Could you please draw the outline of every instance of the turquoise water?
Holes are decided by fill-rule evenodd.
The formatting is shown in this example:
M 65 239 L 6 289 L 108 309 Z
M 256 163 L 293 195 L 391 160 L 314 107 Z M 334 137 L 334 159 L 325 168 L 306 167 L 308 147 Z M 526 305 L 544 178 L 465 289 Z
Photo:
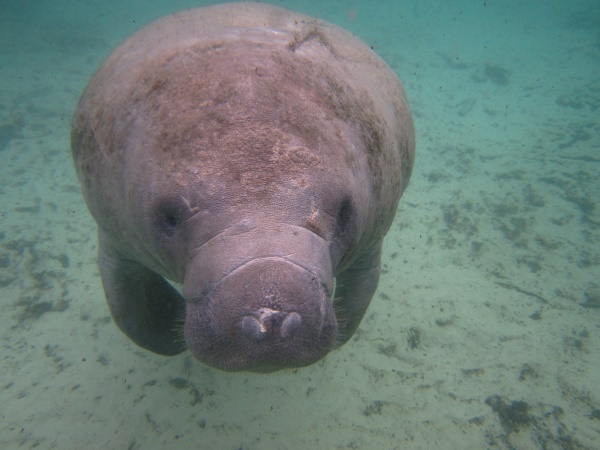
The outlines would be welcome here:
M 0 5 L 0 181 L 0 282 L 2 301 L 0 316 L 0 448 L 217 448 L 234 449 L 355 448 L 450 449 L 509 448 L 591 449 L 600 447 L 600 232 L 600 4 L 595 1 L 418 1 L 396 2 L 326 1 L 282 1 L 274 3 L 335 23 L 355 33 L 388 62 L 404 83 L 417 128 L 417 156 L 414 172 L 384 246 L 383 272 L 376 295 L 355 338 L 313 367 L 267 375 L 222 373 L 205 366 L 185 354 L 167 359 L 137 348 L 111 322 L 97 270 L 95 224 L 87 212 L 71 161 L 69 146 L 70 120 L 80 93 L 100 63 L 118 43 L 153 19 L 206 2 L 141 2 L 3 1 Z

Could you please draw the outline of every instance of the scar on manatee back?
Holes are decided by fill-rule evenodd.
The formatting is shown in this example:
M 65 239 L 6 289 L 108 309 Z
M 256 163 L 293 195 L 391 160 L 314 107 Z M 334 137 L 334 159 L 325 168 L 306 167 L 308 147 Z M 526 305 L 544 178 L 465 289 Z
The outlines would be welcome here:
M 316 23 L 309 23 L 309 27 L 307 29 L 303 29 L 300 34 L 294 34 L 294 40 L 288 44 L 288 49 L 293 53 L 303 45 L 310 41 L 316 41 L 328 49 L 332 56 L 337 60 L 348 59 L 342 56 L 321 30 Z

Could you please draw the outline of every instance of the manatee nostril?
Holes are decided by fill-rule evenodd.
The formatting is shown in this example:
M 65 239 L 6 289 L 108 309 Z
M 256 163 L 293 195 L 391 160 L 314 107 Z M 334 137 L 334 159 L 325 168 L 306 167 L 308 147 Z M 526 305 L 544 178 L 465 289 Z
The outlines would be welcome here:
M 299 314 L 295 312 L 291 312 L 286 317 L 281 325 L 280 334 L 282 338 L 287 338 L 294 334 L 299 327 L 301 323 L 301 318 Z
M 243 333 L 249 338 L 253 340 L 258 342 L 266 337 L 266 330 L 263 324 L 259 320 L 252 316 L 245 316 L 242 320 L 241 325 Z

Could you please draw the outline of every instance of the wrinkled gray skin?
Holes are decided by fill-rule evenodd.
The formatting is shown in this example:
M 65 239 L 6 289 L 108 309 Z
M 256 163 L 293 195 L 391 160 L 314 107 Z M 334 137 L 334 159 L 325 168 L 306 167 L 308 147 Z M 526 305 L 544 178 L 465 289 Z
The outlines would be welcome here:
M 248 3 L 202 8 L 167 17 L 144 28 L 120 46 L 92 78 L 77 107 L 72 130 L 72 152 L 86 202 L 98 225 L 100 272 L 111 313 L 119 328 L 139 345 L 158 354 L 174 355 L 188 348 L 201 361 L 224 370 L 270 371 L 313 364 L 352 336 L 364 315 L 378 283 L 382 241 L 393 219 L 399 199 L 408 182 L 414 159 L 413 123 L 400 82 L 387 65 L 353 35 L 322 21 L 272 6 Z M 182 295 L 164 279 L 183 284 Z

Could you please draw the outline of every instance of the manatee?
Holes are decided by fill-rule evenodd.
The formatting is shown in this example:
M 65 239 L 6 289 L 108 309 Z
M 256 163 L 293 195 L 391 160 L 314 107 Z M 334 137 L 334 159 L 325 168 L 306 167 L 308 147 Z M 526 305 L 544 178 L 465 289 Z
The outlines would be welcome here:
M 415 142 L 413 122 L 402 85 L 390 67 L 353 34 L 318 19 L 266 4 L 240 3 L 188 10 L 153 22 L 122 43 L 98 69 L 81 96 L 73 120 L 71 136 L 72 154 L 86 204 L 97 224 L 100 275 L 112 318 L 121 330 L 140 347 L 165 356 L 187 351 L 204 363 L 222 370 L 268 372 L 311 365 L 350 339 L 357 328 L 378 286 L 383 238 L 390 227 L 413 166 Z

